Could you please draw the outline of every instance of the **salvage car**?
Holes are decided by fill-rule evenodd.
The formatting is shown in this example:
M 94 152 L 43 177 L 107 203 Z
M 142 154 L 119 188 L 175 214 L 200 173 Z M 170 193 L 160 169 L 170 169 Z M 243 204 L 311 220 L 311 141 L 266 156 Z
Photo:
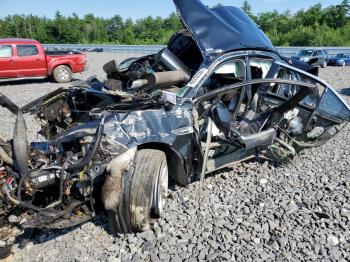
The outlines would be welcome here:
M 123 233 L 143 230 L 150 227 L 150 220 L 162 216 L 170 182 L 184 187 L 193 181 L 203 178 L 207 174 L 238 162 L 253 158 L 265 158 L 286 163 L 304 149 L 321 145 L 340 132 L 347 124 L 350 118 L 350 108 L 331 86 L 319 78 L 285 62 L 259 27 L 240 9 L 233 7 L 218 7 L 210 9 L 199 1 L 174 0 L 185 29 L 177 33 L 171 38 L 168 47 L 156 54 L 138 58 L 130 58 L 118 65 L 114 60 L 103 66 L 109 80 L 101 82 L 94 78 L 76 84 L 69 88 L 61 88 L 40 98 L 21 108 L 2 95 L 0 103 L 17 116 L 13 140 L 0 142 L 1 167 L 0 180 L 1 188 L 0 209 L 2 227 L 14 228 L 7 220 L 16 221 L 21 228 L 65 228 L 83 223 L 91 219 L 100 211 L 107 211 L 114 233 Z M 46 140 L 28 144 L 23 114 L 32 113 L 41 125 L 40 133 Z
M 57 83 L 66 83 L 71 82 L 74 73 L 80 73 L 85 70 L 86 62 L 86 55 L 78 52 L 52 51 L 45 51 L 42 45 L 38 41 L 29 39 L 0 39 L 0 81 L 8 81 L 28 79 L 43 79 L 51 76 Z
M 350 54 L 348 54 L 340 53 L 330 59 L 329 58 L 328 65 L 333 66 L 342 66 L 344 67 L 350 65 Z
M 315 49 L 317 50 L 310 49 L 306 49 L 304 50 L 300 50 L 296 55 L 291 58 L 293 60 L 302 61 L 309 64 L 310 65 L 314 66 L 323 67 L 323 68 L 327 67 L 328 61 L 329 59 L 327 51 L 323 49 Z

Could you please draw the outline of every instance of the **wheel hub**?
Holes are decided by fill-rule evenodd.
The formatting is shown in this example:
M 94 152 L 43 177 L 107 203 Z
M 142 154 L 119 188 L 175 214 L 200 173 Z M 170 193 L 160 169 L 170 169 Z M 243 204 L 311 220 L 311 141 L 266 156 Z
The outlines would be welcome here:
M 69 74 L 66 69 L 61 69 L 60 71 L 59 69 L 58 76 L 61 80 L 67 80 L 69 78 Z
M 167 167 L 162 167 L 156 179 L 156 181 L 153 194 L 152 207 L 153 212 L 155 216 L 161 217 L 168 195 L 168 174 Z

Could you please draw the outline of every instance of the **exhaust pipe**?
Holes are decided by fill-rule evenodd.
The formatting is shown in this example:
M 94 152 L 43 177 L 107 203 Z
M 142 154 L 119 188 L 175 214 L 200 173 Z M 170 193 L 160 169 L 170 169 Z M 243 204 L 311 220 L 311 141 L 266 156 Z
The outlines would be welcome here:
M 156 60 L 160 62 L 159 63 L 170 71 L 175 71 L 179 70 L 183 71 L 186 76 L 186 78 L 190 79 L 191 75 L 191 73 L 187 66 L 172 53 L 168 48 L 165 48 L 159 52 L 156 57 Z
M 190 78 L 186 74 L 185 72 L 181 70 L 176 70 L 178 71 L 159 72 L 148 74 L 144 76 L 140 79 L 133 81 L 131 86 L 130 89 L 144 89 L 148 90 L 154 88 L 161 88 L 168 87 L 188 82 Z

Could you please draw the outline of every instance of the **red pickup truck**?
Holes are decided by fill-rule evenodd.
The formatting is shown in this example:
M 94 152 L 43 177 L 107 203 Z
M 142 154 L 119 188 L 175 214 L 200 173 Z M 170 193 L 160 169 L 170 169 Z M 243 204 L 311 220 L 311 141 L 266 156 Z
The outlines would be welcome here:
M 83 72 L 85 70 L 86 60 L 86 55 L 84 54 L 73 52 L 64 52 L 60 51 L 56 52 L 45 52 L 44 48 L 38 41 L 27 39 L 0 39 L 0 81 L 5 81 L 19 79 L 33 78 L 37 79 L 52 76 L 54 80 L 60 83 L 66 83 L 71 81 L 73 73 Z

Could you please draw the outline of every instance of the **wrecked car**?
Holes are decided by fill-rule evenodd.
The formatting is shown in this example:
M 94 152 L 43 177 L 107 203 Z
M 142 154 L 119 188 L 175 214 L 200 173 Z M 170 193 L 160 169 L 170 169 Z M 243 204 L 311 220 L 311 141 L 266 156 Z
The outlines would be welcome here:
M 310 49 L 308 50 L 300 50 L 296 55 L 291 57 L 292 62 L 293 61 L 301 61 L 306 63 L 313 67 L 319 67 L 326 68 L 328 63 L 329 59 L 329 58 L 328 54 L 326 50 L 320 49 L 314 50 Z
M 61 88 L 40 98 L 20 108 L 2 94 L 0 104 L 17 116 L 13 140 L 0 142 L 1 176 L 0 214 L 2 226 L 10 229 L 17 225 L 21 228 L 65 228 L 81 224 L 91 219 L 100 211 L 107 211 L 114 233 L 123 233 L 144 230 L 150 226 L 151 219 L 161 217 L 170 183 L 185 186 L 211 172 L 250 158 L 265 158 L 286 163 L 304 149 L 321 145 L 341 131 L 350 120 L 350 107 L 327 83 L 315 76 L 292 66 L 284 61 L 265 35 L 245 13 L 234 7 L 218 7 L 210 10 L 199 1 L 174 0 L 185 29 L 175 34 L 170 41 L 168 47 L 153 55 L 128 59 L 118 65 L 114 60 L 103 66 L 109 79 L 102 83 L 94 78 L 76 84 L 69 88 Z M 23 114 L 33 114 L 42 128 L 40 134 L 46 139 L 28 144 Z

